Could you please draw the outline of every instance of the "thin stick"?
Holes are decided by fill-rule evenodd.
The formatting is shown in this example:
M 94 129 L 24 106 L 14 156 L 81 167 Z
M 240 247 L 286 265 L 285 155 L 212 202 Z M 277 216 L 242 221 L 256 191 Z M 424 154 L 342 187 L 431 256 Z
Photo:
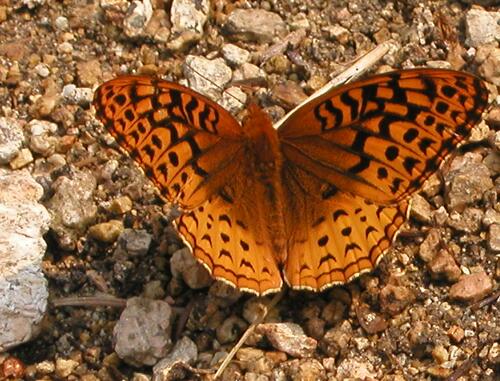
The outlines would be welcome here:
M 245 342 L 250 335 L 260 323 L 262 323 L 268 313 L 281 299 L 283 297 L 284 291 L 282 290 L 274 296 L 270 303 L 266 306 L 263 313 L 255 322 L 251 324 L 234 347 L 233 347 L 220 366 L 215 374 L 214 379 L 215 380 L 220 377 L 226 368 L 237 352 Z
M 290 115 L 305 104 L 329 91 L 333 88 L 345 83 L 349 82 L 363 74 L 365 72 L 385 55 L 389 50 L 391 45 L 390 40 L 379 45 L 372 50 L 361 57 L 351 66 L 333 79 L 310 97 L 305 100 L 298 105 L 291 111 L 276 123 L 274 125 L 275 130 L 286 121 Z
M 126 305 L 126 300 L 109 295 L 100 295 L 102 296 L 80 297 L 67 297 L 59 298 L 52 300 L 52 305 L 55 307 L 72 306 L 95 307 L 107 307 L 124 308 Z

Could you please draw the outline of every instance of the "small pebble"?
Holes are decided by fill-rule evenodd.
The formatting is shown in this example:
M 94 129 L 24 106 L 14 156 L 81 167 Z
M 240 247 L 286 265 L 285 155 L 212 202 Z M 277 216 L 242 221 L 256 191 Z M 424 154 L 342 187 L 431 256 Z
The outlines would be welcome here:
M 493 288 L 493 283 L 489 276 L 483 271 L 467 275 L 462 275 L 459 279 L 450 289 L 449 295 L 451 299 L 469 303 L 477 302 L 489 294 Z
M 106 222 L 97 224 L 90 227 L 88 231 L 90 237 L 102 242 L 110 243 L 115 242 L 124 229 L 122 221 L 114 220 Z

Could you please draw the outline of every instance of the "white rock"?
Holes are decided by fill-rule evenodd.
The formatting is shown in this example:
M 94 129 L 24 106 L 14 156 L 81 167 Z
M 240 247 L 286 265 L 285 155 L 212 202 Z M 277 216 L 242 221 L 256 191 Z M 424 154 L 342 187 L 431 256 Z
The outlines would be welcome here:
M 63 16 L 58 16 L 55 21 L 55 27 L 59 30 L 67 30 L 69 27 L 69 23 L 67 18 Z
M 224 58 L 228 63 L 230 65 L 234 66 L 238 66 L 248 61 L 250 57 L 250 53 L 246 50 L 239 47 L 233 44 L 225 44 L 222 48 L 222 54 Z
M 43 194 L 43 189 L 31 176 L 27 171 L 19 171 L 15 172 L 1 171 L 0 176 L 0 291 L 0 352 L 28 341 L 38 334 L 40 324 L 47 306 L 48 293 L 47 284 L 42 272 L 41 265 L 46 246 L 43 236 L 49 228 L 50 215 L 42 205 L 37 203 Z
M 500 39 L 500 12 L 489 12 L 481 9 L 473 8 L 467 12 L 465 17 L 466 31 L 466 44 L 473 47 L 478 47 L 481 45 L 497 41 Z
M 150 0 L 136 0 L 131 3 L 126 16 L 123 23 L 124 29 L 125 34 L 129 37 L 137 37 L 141 36 L 145 34 L 145 28 L 149 22 L 151 18 L 153 13 L 153 9 Z
M 39 64 L 35 66 L 35 70 L 38 75 L 43 78 L 45 78 L 49 76 L 50 75 L 50 71 L 47 65 L 43 63 L 39 63 Z
M 19 152 L 22 146 L 24 139 L 23 130 L 21 125 L 16 119 L 4 117 L 0 117 L 0 164 L 6 164 L 10 162 Z
M 237 87 L 230 87 L 223 92 L 222 97 L 219 103 L 220 105 L 233 114 L 235 114 L 240 111 L 245 107 L 247 100 L 247 95 L 241 88 Z
M 197 1 L 187 0 L 173 0 L 170 13 L 170 17 L 172 24 L 172 32 L 179 34 L 188 31 L 192 31 L 199 35 L 203 35 L 203 27 L 208 19 L 208 15 L 210 8 L 209 0 L 201 0 Z
M 184 74 L 189 83 L 189 87 L 217 101 L 221 97 L 221 93 L 225 86 L 232 79 L 232 72 L 221 57 L 213 60 L 209 60 L 203 57 L 189 55 L 186 58 L 185 63 L 183 66 Z
M 77 87 L 73 84 L 68 84 L 63 87 L 62 94 L 63 97 L 68 104 L 87 105 L 92 102 L 93 96 L 93 92 L 91 88 L 81 88 Z

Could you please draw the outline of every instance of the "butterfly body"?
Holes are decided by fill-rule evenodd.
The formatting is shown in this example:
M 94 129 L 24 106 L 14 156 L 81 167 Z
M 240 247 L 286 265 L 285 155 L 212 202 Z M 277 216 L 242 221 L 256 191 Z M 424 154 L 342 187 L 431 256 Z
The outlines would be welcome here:
M 416 69 L 378 75 L 327 91 L 309 101 L 288 116 L 276 131 L 268 115 L 256 105 L 251 105 L 242 125 L 218 104 L 186 87 L 148 77 L 125 76 L 105 83 L 97 90 L 94 102 L 98 116 L 121 145 L 139 164 L 167 201 L 177 203 L 185 213 L 174 222 L 178 231 L 197 259 L 217 278 L 246 291 L 261 295 L 280 290 L 284 280 L 293 288 L 320 291 L 337 284 L 342 284 L 375 267 L 391 244 L 408 215 L 410 197 L 450 154 L 453 148 L 469 135 L 487 104 L 487 91 L 483 82 L 470 74 L 453 71 L 432 69 Z

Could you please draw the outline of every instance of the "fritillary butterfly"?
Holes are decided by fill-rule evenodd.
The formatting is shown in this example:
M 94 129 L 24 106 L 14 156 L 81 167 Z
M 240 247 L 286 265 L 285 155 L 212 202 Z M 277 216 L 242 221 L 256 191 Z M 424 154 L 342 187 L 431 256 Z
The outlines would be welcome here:
M 175 222 L 178 231 L 197 259 L 217 278 L 246 291 L 261 295 L 281 290 L 283 279 L 293 288 L 320 291 L 333 285 L 345 283 L 376 266 L 395 238 L 408 213 L 410 196 L 421 188 L 425 180 L 437 170 L 457 144 L 468 136 L 487 105 L 487 89 L 481 80 L 467 73 L 436 69 L 413 69 L 377 75 L 333 89 L 314 97 L 288 115 L 276 130 L 267 114 L 256 105 L 248 106 L 248 115 L 241 124 L 217 103 L 184 86 L 145 76 L 124 76 L 105 83 L 97 89 L 94 101 L 98 116 L 118 142 L 143 169 L 167 201 L 178 204 L 184 212 Z

